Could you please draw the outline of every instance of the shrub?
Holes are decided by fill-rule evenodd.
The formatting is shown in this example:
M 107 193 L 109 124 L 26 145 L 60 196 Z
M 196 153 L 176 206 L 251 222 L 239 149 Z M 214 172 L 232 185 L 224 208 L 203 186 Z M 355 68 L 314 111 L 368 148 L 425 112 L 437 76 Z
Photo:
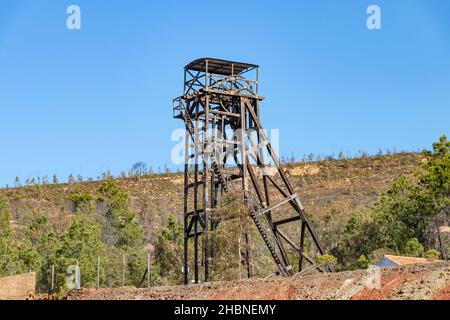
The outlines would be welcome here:
M 413 239 L 408 240 L 405 247 L 405 253 L 407 256 L 414 257 L 422 257 L 424 253 L 424 248 L 422 244 L 415 238 L 411 238 Z
M 87 193 L 82 193 L 84 194 L 73 194 L 68 197 L 69 200 L 72 201 L 75 207 L 75 210 L 79 206 L 84 203 L 88 203 L 92 201 L 93 200 L 93 196 L 92 195 Z
M 424 253 L 423 257 L 429 260 L 438 260 L 440 257 L 440 252 L 434 249 L 430 249 Z
M 316 258 L 316 263 L 320 264 L 324 264 L 327 263 L 333 265 L 331 266 L 335 266 L 337 263 L 337 259 L 333 255 L 327 254 L 323 254 L 325 255 L 321 255 Z
M 369 263 L 365 255 L 361 255 L 358 259 L 355 264 L 358 269 L 366 269 L 368 267 Z

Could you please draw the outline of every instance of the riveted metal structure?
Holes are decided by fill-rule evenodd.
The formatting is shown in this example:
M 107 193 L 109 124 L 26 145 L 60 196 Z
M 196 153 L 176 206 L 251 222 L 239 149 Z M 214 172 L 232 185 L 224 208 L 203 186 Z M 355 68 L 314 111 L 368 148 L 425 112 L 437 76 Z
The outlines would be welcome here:
M 240 194 L 251 216 L 275 263 L 277 272 L 285 276 L 291 276 L 297 271 L 301 271 L 306 261 L 314 265 L 314 261 L 305 251 L 306 244 L 314 245 L 318 254 L 324 254 L 324 250 L 306 215 L 302 203 L 281 166 L 280 161 L 261 123 L 260 116 L 260 104 L 264 98 L 258 93 L 259 69 L 258 65 L 207 58 L 201 58 L 190 63 L 185 67 L 183 95 L 174 99 L 173 112 L 174 118 L 183 120 L 186 128 L 184 182 L 184 280 L 187 285 L 192 266 L 195 283 L 199 281 L 200 267 L 203 267 L 204 281 L 208 281 L 210 264 L 214 261 L 214 244 L 211 236 L 216 230 L 217 225 L 225 219 L 215 214 L 224 194 L 232 191 Z M 249 277 L 252 273 L 250 253 L 247 249 L 243 254 Z M 249 235 L 244 238 L 249 243 Z M 306 241 L 307 234 L 310 240 Z

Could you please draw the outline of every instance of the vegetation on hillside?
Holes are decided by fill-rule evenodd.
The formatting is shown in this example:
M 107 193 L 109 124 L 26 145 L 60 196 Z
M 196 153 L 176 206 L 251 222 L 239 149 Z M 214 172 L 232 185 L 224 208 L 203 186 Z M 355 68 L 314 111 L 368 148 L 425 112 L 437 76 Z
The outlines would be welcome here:
M 147 255 L 151 253 L 151 280 L 153 285 L 182 284 L 183 226 L 173 213 L 177 211 L 168 206 L 180 207 L 182 193 L 171 193 L 173 186 L 167 184 L 177 180 L 164 175 L 158 177 L 159 189 L 156 193 L 154 183 L 142 176 L 149 172 L 144 163 L 137 163 L 132 170 L 133 177 L 126 181 L 107 178 L 99 183 L 72 179 L 63 189 L 56 185 L 37 186 L 5 190 L 5 199 L 0 198 L 0 277 L 35 270 L 38 274 L 38 289 L 45 292 L 50 288 L 52 267 L 55 273 L 55 288 L 62 293 L 66 288 L 67 267 L 78 264 L 81 270 L 81 286 L 96 287 L 98 273 L 100 286 L 109 287 L 125 285 L 141 286 L 145 281 Z M 445 136 L 433 144 L 433 150 L 424 152 L 424 162 L 421 169 L 414 173 L 403 175 L 394 181 L 374 205 L 343 214 L 334 209 L 320 216 L 311 214 L 311 218 L 329 254 L 317 258 L 321 261 L 333 262 L 339 270 L 365 268 L 386 253 L 423 257 L 431 259 L 449 259 L 449 238 L 441 230 L 441 226 L 448 226 L 450 210 L 450 143 Z M 213 281 L 246 278 L 246 268 L 242 263 L 245 254 L 250 251 L 254 276 L 263 277 L 275 270 L 270 256 L 239 196 L 231 193 L 225 197 L 218 214 L 233 219 L 219 225 L 217 230 L 211 237 L 215 258 L 211 273 Z M 353 166 L 359 166 L 375 175 L 380 172 L 373 163 L 353 162 Z M 355 171 L 348 159 L 337 160 L 340 172 Z M 296 176 L 294 181 L 305 187 L 304 196 L 312 179 L 308 176 Z M 129 185 L 141 186 L 142 181 L 149 184 L 152 191 L 138 194 Z M 33 208 L 39 201 L 56 203 L 49 211 Z M 350 199 L 359 196 L 352 185 L 344 190 L 344 195 Z M 319 173 L 315 179 L 332 179 L 332 173 Z M 323 202 L 307 204 L 307 208 L 324 207 Z M 66 202 L 70 203 L 71 215 L 61 214 L 66 212 Z M 295 166 L 286 164 L 287 171 L 295 171 Z M 171 204 L 162 205 L 164 199 L 172 199 Z M 320 185 L 317 192 L 327 192 Z M 182 189 L 182 185 L 176 184 L 177 189 Z M 52 181 L 58 182 L 56 175 Z
M 349 219 L 339 239 L 336 247 L 332 249 L 343 269 L 359 267 L 358 262 L 377 259 L 379 255 L 375 254 L 381 251 L 419 257 L 424 256 L 424 249 L 438 251 L 441 259 L 448 259 L 449 249 L 448 239 L 441 233 L 440 228 L 449 224 L 450 210 L 450 143 L 444 135 L 438 142 L 434 143 L 432 151 L 425 151 L 426 161 L 423 166 L 424 170 L 408 176 L 403 176 L 395 180 L 391 188 L 383 194 L 370 213 L 365 215 L 356 213 Z M 427 251 L 429 256 L 437 257 L 431 251 Z
M 31 218 L 28 224 L 20 225 L 12 233 L 7 212 L 2 208 L 0 229 L 2 230 L 0 262 L 0 276 L 21 273 L 31 270 L 38 271 L 38 289 L 45 291 L 50 288 L 52 266 L 55 273 L 54 285 L 57 290 L 64 291 L 66 287 L 66 274 L 69 266 L 78 265 L 81 270 L 81 284 L 86 287 L 94 287 L 97 283 L 97 265 L 99 265 L 99 285 L 118 286 L 124 278 L 125 284 L 138 286 L 146 269 L 146 253 L 143 246 L 145 240 L 142 228 L 136 218 L 136 214 L 129 210 L 128 196 L 120 190 L 114 182 L 110 180 L 103 182 L 99 190 L 100 197 L 95 198 L 89 194 L 74 194 L 69 198 L 74 202 L 75 211 L 68 228 L 61 233 L 57 231 L 57 226 L 53 224 L 43 215 L 37 215 Z M 123 278 L 121 263 L 124 257 L 126 262 L 125 274 Z

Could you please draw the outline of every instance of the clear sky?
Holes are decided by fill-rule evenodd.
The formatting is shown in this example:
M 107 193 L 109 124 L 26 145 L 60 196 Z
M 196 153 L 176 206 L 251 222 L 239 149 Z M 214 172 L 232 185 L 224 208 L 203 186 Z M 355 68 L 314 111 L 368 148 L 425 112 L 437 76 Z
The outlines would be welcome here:
M 64 181 L 70 173 L 96 177 L 108 169 L 116 174 L 131 167 L 134 162 L 142 161 L 155 168 L 171 165 L 170 152 L 175 143 L 170 140 L 171 131 L 181 126 L 181 121 L 172 119 L 171 100 L 182 93 L 183 68 L 189 61 L 206 56 L 255 63 L 261 66 L 260 93 L 268 98 L 262 104 L 262 123 L 267 128 L 280 128 L 280 148 L 283 155 L 317 153 L 324 155 L 340 153 L 355 154 L 361 149 L 374 154 L 380 149 L 417 150 L 429 147 L 441 134 L 450 133 L 450 2 L 441 0 L 406 0 L 234 1 L 70 0 L 1 0 L 0 5 L 0 185 L 13 184 L 15 176 L 26 178 L 56 174 Z M 71 3 L 81 7 L 82 30 L 68 30 L 66 9 Z M 380 5 L 382 30 L 367 30 L 367 8 L 370 4 Z

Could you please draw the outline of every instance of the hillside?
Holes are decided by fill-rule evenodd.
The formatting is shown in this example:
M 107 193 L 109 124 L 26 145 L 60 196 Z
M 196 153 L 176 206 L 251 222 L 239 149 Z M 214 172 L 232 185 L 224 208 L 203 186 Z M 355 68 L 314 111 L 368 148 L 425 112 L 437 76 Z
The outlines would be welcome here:
M 355 159 L 287 164 L 285 168 L 307 211 L 313 216 L 313 220 L 318 224 L 326 216 L 332 216 L 337 224 L 346 221 L 348 215 L 356 210 L 363 210 L 369 208 L 378 198 L 381 193 L 389 188 L 393 180 L 401 176 L 419 170 L 423 157 L 418 154 L 398 154 Z M 116 179 L 117 183 L 123 191 L 129 194 L 132 209 L 138 213 L 148 240 L 152 243 L 160 233 L 169 215 L 177 215 L 182 211 L 183 177 L 182 173 L 167 173 L 169 174 L 149 175 L 137 178 Z M 0 189 L 0 196 L 6 200 L 14 224 L 19 224 L 31 214 L 44 214 L 53 220 L 60 221 L 62 232 L 74 211 L 74 205 L 69 199 L 70 195 L 76 193 L 88 193 L 97 194 L 101 181 L 53 185 L 40 185 L 6 189 Z

